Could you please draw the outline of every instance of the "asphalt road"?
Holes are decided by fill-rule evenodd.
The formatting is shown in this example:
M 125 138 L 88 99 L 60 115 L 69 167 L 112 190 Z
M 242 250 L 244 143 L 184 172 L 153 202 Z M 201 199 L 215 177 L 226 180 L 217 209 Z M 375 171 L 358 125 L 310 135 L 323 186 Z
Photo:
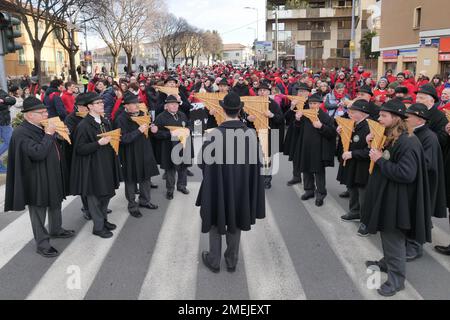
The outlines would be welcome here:
M 291 175 L 291 164 L 282 156 L 279 172 L 273 177 L 273 188 L 266 192 L 267 218 L 259 221 L 252 231 L 242 234 L 239 261 L 236 274 L 227 273 L 223 260 L 220 274 L 212 274 L 201 262 L 201 252 L 208 248 L 208 236 L 200 232 L 199 210 L 194 205 L 201 179 L 200 170 L 194 166 L 195 177 L 187 179 L 191 195 L 175 194 L 175 199 L 169 203 L 165 198 L 165 185 L 160 176 L 153 180 L 160 188 L 152 191 L 153 202 L 161 206 L 155 211 L 142 210 L 144 217 L 138 220 L 128 215 L 123 185 L 110 204 L 110 221 L 118 225 L 113 238 L 105 240 L 92 235 L 92 223 L 84 220 L 80 211 L 81 203 L 78 197 L 71 197 L 64 202 L 63 227 L 77 231 L 76 238 L 51 241 L 61 254 L 58 258 L 46 259 L 36 254 L 28 213 L 0 213 L 0 299 L 226 299 L 246 300 L 251 299 L 382 299 L 370 284 L 383 283 L 386 275 L 368 274 L 363 261 L 382 258 L 379 235 L 363 238 L 356 236 L 357 223 L 344 223 L 338 218 L 346 212 L 348 202 L 337 195 L 345 189 L 335 181 L 337 168 L 327 169 L 328 195 L 322 208 L 317 208 L 312 200 L 301 202 L 302 185 L 291 187 L 285 186 Z M 433 245 L 450 243 L 448 219 L 434 220 L 433 244 L 427 244 L 422 258 L 407 264 L 407 280 L 406 289 L 391 299 L 450 299 L 450 257 L 442 256 L 434 252 Z M 3 208 L 4 187 L 0 188 L 0 204 Z

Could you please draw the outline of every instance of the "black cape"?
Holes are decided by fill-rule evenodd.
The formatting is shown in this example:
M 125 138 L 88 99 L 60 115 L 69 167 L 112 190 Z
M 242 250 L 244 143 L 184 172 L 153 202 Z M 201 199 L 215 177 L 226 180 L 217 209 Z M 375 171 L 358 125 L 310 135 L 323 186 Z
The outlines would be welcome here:
M 155 125 L 158 126 L 158 131 L 155 135 L 155 138 L 159 140 L 160 146 L 160 160 L 161 168 L 167 170 L 175 167 L 171 157 L 172 149 L 181 142 L 177 141 L 172 141 L 170 130 L 164 127 L 169 126 L 184 127 L 188 128 L 189 124 L 187 116 L 179 110 L 175 116 L 168 112 L 169 111 L 165 111 L 159 115 L 154 122 Z M 191 136 L 189 136 L 186 146 L 187 154 L 184 151 L 186 150 L 181 150 L 179 154 L 183 159 L 182 163 L 188 165 L 192 164 L 193 153 Z M 190 151 L 190 157 L 189 154 L 189 149 Z
M 364 187 L 368 184 L 370 160 L 369 154 L 370 150 L 366 141 L 366 136 L 370 133 L 370 129 L 366 120 L 363 120 L 355 126 L 351 139 L 349 151 L 352 151 L 352 159 L 346 160 L 346 167 L 343 166 L 344 162 L 341 155 L 339 160 L 340 164 L 337 179 L 340 183 L 350 187 Z
M 256 219 L 263 219 L 265 215 L 265 200 L 264 179 L 262 175 L 262 164 L 257 155 L 259 148 L 255 131 L 247 128 L 241 121 L 227 121 L 210 133 L 211 140 L 205 141 L 202 150 L 207 149 L 209 145 L 215 141 L 214 135 L 222 136 L 223 142 L 223 156 L 226 160 L 227 130 L 237 131 L 241 130 L 253 138 L 247 139 L 243 151 L 239 154 L 245 153 L 245 160 L 243 164 L 237 164 L 238 152 L 234 151 L 234 164 L 212 163 L 214 164 L 200 164 L 203 174 L 203 179 L 196 203 L 196 205 L 201 207 L 200 212 L 202 220 L 202 233 L 208 233 L 212 226 L 217 226 L 221 234 L 228 232 L 234 233 L 237 229 L 248 231 L 256 223 Z M 230 144 L 236 150 L 238 144 L 236 140 Z M 259 160 L 252 164 L 248 160 L 252 157 Z
M 433 216 L 439 218 L 444 218 L 447 216 L 445 184 L 444 165 L 441 148 L 437 136 L 429 129 L 427 125 L 425 125 L 413 131 L 420 141 L 424 150 L 429 182 L 431 207 Z
M 444 164 L 445 172 L 446 190 L 447 208 L 450 208 L 450 135 L 449 137 L 448 135 L 446 144 L 443 149 Z
M 302 117 L 300 121 L 296 121 L 296 125 L 301 127 L 296 143 L 293 160 L 294 162 L 294 172 L 302 172 L 315 173 L 322 172 L 325 167 L 334 167 L 334 158 L 336 146 L 336 128 L 334 123 L 334 119 L 327 114 L 323 110 L 319 109 L 318 116 L 323 125 L 321 129 L 315 129 L 310 120 L 304 117 Z
M 285 121 L 288 126 L 283 144 L 283 154 L 288 156 L 289 161 L 293 161 L 295 153 L 295 149 L 297 145 L 298 138 L 303 127 L 296 125 L 295 113 L 296 112 L 290 109 L 285 112 L 284 117 L 285 115 Z M 309 109 L 307 101 L 304 106 L 305 109 Z
M 8 168 L 6 180 L 5 211 L 20 211 L 24 210 L 26 205 L 55 208 L 59 206 L 65 197 L 64 170 L 62 170 L 63 156 L 55 137 L 45 134 L 44 130 L 32 124 L 25 120 L 21 125 L 14 130 L 10 142 L 8 154 Z
M 120 161 L 122 165 L 122 172 L 124 177 L 124 181 L 140 183 L 146 181 L 152 177 L 159 175 L 159 171 L 157 165 L 154 155 L 152 145 L 150 138 L 146 138 L 145 135 L 138 130 L 139 125 L 131 119 L 131 117 L 127 112 L 123 112 L 116 120 L 117 127 L 121 129 L 121 140 L 119 152 L 120 157 Z M 139 115 L 141 116 L 145 114 L 141 111 Z
M 99 137 L 96 135 L 106 132 L 111 131 L 111 124 L 105 118 L 101 118 L 101 127 L 91 115 L 87 115 L 79 124 L 75 131 L 75 137 L 72 162 L 70 185 L 72 195 L 107 197 L 112 198 L 115 194 L 115 190 L 119 187 L 121 177 L 120 164 L 114 150 L 109 144 L 101 147 L 98 143 Z
M 444 113 L 439 110 L 438 111 L 437 105 L 434 105 L 428 112 L 428 116 L 429 120 L 428 123 L 429 127 L 437 136 L 440 144 L 442 148 L 444 148 L 447 142 L 448 135 L 446 131 L 445 130 L 446 124 L 447 126 L 448 121 Z
M 368 228 L 369 233 L 374 234 L 378 231 L 390 231 L 398 229 L 404 231 L 407 237 L 420 243 L 431 242 L 431 205 L 428 179 L 425 156 L 420 142 L 416 136 L 409 136 L 404 132 L 393 145 L 389 146 L 384 153 L 384 157 L 378 160 L 375 166 L 373 174 L 370 176 L 365 195 L 365 200 L 362 207 L 361 220 Z

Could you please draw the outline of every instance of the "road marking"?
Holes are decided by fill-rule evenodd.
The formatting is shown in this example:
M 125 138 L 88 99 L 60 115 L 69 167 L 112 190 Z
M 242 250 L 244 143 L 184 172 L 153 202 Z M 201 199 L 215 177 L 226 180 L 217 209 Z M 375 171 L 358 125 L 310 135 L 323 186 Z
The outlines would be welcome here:
M 273 211 L 266 200 L 266 218 L 262 220 L 258 220 L 250 232 L 242 232 L 241 246 L 243 254 L 250 299 L 255 300 L 305 300 L 306 296 L 285 243 L 278 226 L 273 216 Z
M 346 213 L 331 195 L 327 195 L 325 202 L 323 207 L 316 207 L 313 201 L 302 201 L 308 213 L 321 231 L 330 246 L 333 250 L 348 274 L 361 294 L 366 299 L 382 299 L 383 297 L 378 294 L 376 290 L 370 290 L 367 286 L 367 280 L 369 276 L 365 265 L 365 261 L 378 259 L 382 257 L 382 252 L 367 239 L 357 236 L 357 224 L 342 222 L 339 217 Z M 409 282 L 406 282 L 406 289 L 396 294 L 392 299 L 407 300 L 405 299 L 422 300 L 422 297 Z M 299 199 L 303 193 L 299 186 L 293 186 Z
M 434 250 L 434 245 L 442 245 L 447 246 L 450 242 L 450 238 L 449 233 L 444 231 L 439 227 L 435 226 L 432 230 L 432 238 L 433 244 L 424 244 L 424 250 L 431 256 L 443 267 L 450 273 L 450 259 L 446 256 L 439 253 Z
M 115 240 L 116 240 L 129 216 L 127 209 L 127 202 L 123 200 L 123 184 L 116 192 L 116 196 L 112 198 L 109 207 L 113 212 L 108 216 L 108 220 L 112 223 L 116 224 L 117 228 L 113 231 L 114 235 L 111 239 L 102 239 L 92 234 L 93 222 L 86 223 L 76 237 L 64 251 L 60 255 L 29 294 L 27 299 L 32 300 L 80 300 L 84 298 L 102 265 Z M 67 284 L 74 278 L 71 271 L 72 267 L 79 268 L 81 288 L 74 288 Z
M 200 182 L 195 182 L 187 184 L 191 194 L 187 196 L 177 192 L 174 200 L 170 203 L 154 249 L 147 274 L 141 288 L 139 299 L 152 300 L 191 300 L 195 299 L 197 283 L 197 275 L 199 259 L 199 247 L 201 231 L 201 222 L 198 208 L 194 206 L 195 202 L 200 186 Z

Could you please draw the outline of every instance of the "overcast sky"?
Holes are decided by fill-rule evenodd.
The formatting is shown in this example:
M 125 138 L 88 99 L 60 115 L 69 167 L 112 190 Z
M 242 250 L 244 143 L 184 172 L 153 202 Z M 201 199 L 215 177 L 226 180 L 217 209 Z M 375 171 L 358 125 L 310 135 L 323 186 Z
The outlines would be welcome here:
M 165 0 L 169 11 L 179 17 L 183 17 L 192 25 L 204 30 L 218 30 L 222 37 L 224 43 L 240 43 L 244 45 L 251 45 L 256 34 L 257 18 L 256 10 L 244 9 L 245 6 L 258 8 L 259 20 L 259 41 L 265 40 L 265 0 L 169 0 Z M 93 36 L 89 36 L 88 43 L 90 49 L 98 48 L 107 46 L 97 37 Z M 82 39 L 83 44 L 85 39 Z

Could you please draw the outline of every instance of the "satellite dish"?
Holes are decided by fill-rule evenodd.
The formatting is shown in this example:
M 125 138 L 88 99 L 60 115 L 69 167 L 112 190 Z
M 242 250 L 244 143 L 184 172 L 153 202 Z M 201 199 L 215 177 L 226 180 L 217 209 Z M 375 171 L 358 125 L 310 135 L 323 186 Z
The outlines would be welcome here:
M 368 7 L 367 11 L 371 14 L 367 21 L 367 26 L 369 30 L 373 31 L 380 28 L 381 26 L 381 9 L 379 5 L 375 4 L 373 4 Z

